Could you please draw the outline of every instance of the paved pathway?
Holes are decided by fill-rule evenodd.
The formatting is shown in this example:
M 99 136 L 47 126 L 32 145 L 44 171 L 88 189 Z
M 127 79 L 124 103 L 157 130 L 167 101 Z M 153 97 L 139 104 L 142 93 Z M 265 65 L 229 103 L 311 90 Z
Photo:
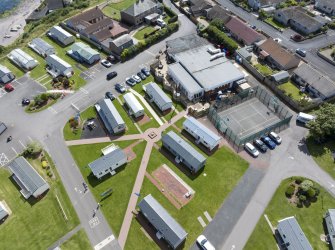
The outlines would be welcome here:
M 90 144 L 101 143 L 106 142 L 119 141 L 136 140 L 143 139 L 144 136 L 141 134 L 134 134 L 130 135 L 117 136 L 105 137 L 88 139 L 82 139 L 76 140 L 66 141 L 67 146 L 79 145 Z
M 75 234 L 82 228 L 81 225 L 79 225 L 76 227 L 61 238 L 55 243 L 53 245 L 48 248 L 48 250 L 52 250 L 59 246 L 60 246 L 69 239 Z

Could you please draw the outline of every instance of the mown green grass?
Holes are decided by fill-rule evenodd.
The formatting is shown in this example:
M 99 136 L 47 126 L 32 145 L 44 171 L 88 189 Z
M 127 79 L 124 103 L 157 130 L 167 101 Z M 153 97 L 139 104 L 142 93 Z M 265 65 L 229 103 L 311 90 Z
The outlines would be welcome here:
M 64 250 L 91 250 L 92 248 L 90 244 L 89 240 L 85 231 L 83 230 L 85 229 L 81 229 L 69 239 L 61 245 L 61 249 Z
M 147 34 L 148 34 L 154 31 L 155 29 L 155 27 L 151 26 L 147 26 L 145 27 L 142 29 L 141 29 L 135 33 L 134 37 L 138 40 L 143 40 L 145 39 L 144 35 Z
M 286 95 L 287 95 L 291 98 L 296 101 L 300 101 L 305 95 L 306 94 L 301 93 L 297 86 L 290 81 L 287 82 L 278 86 L 279 89 L 284 90 Z
M 289 203 L 285 195 L 285 191 L 289 183 L 290 183 L 294 180 L 290 178 L 283 181 L 278 188 L 264 212 L 267 215 L 273 226 L 277 226 L 279 220 L 291 216 L 295 216 L 300 226 L 314 249 L 329 249 L 328 245 L 320 240 L 320 235 L 325 233 L 323 229 L 323 216 L 327 209 L 335 207 L 335 199 L 324 189 L 315 183 L 314 185 L 320 189 L 320 194 L 317 201 L 308 207 L 299 208 Z M 262 215 L 257 225 L 249 239 L 244 249 L 247 250 L 259 249 L 260 250 L 277 249 L 276 242 L 272 234 L 271 230 L 264 217 Z
M 69 147 L 72 154 L 83 176 L 95 198 L 102 206 L 101 208 L 107 220 L 116 236 L 118 236 L 128 204 L 133 186 L 135 181 L 142 157 L 147 142 L 142 142 L 133 148 L 133 150 L 137 156 L 124 167 L 117 171 L 116 175 L 112 176 L 108 175 L 100 180 L 90 174 L 91 172 L 87 164 L 102 156 L 101 155 L 101 149 L 111 144 L 112 143 L 105 143 L 73 146 Z M 113 189 L 113 193 L 101 202 L 101 193 L 102 193 L 111 188 Z M 124 141 L 122 142 L 113 142 L 121 148 L 125 148 L 135 141 Z
M 102 9 L 103 13 L 107 16 L 115 20 L 120 21 L 121 19 L 120 10 L 118 10 L 114 8 L 110 5 L 108 5 Z
M 275 73 L 276 72 L 272 70 L 269 66 L 261 64 L 257 64 L 253 66 L 261 73 L 265 76 L 267 76 L 271 75 Z
M 112 7 L 112 8 L 120 11 L 125 9 L 129 7 L 136 2 L 134 1 L 136 0 L 124 0 L 122 1 L 121 1 L 117 3 L 110 3 L 109 6 Z

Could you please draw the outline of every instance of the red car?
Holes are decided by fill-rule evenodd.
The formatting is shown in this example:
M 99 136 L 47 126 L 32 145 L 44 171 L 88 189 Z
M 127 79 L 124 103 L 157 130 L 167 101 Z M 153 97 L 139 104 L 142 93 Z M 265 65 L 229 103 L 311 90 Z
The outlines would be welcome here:
M 10 92 L 14 90 L 14 87 L 10 84 L 6 84 L 4 87 L 4 89 L 8 92 Z

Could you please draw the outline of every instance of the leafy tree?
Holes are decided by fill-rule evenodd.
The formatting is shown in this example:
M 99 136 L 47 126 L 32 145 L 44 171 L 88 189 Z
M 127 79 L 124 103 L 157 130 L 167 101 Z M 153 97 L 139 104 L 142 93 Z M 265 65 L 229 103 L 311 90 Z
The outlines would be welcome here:
M 309 129 L 310 134 L 315 140 L 320 142 L 322 141 L 326 141 L 327 139 L 331 139 L 335 137 L 335 104 L 325 103 L 320 108 L 316 113 L 317 117 L 314 121 L 310 121 L 307 125 Z
M 267 18 L 268 16 L 268 15 L 264 10 L 260 10 L 259 13 L 259 19 L 261 19 L 262 20 Z
M 310 188 L 307 192 L 308 197 L 311 198 L 315 197 L 316 195 L 316 191 L 312 188 Z
M 34 141 L 27 145 L 27 147 L 23 153 L 26 156 L 32 156 L 40 154 L 42 152 L 42 148 L 40 144 L 38 142 Z
M 238 47 L 237 43 L 232 39 L 225 34 L 225 33 L 220 30 L 215 26 L 211 25 L 209 25 L 206 30 L 209 36 L 208 36 L 213 42 L 224 46 L 230 53 L 231 54 L 233 54 Z
M 307 191 L 313 187 L 313 182 L 309 180 L 304 180 L 300 185 L 302 191 L 305 192 L 309 192 Z
M 224 28 L 224 24 L 223 20 L 219 18 L 216 18 L 210 22 L 210 25 L 212 25 L 216 27 L 220 30 L 222 31 Z
M 303 202 L 307 200 L 307 199 L 305 195 L 300 195 L 299 198 L 300 201 Z
M 291 185 L 289 185 L 286 190 L 285 193 L 287 197 L 291 197 L 294 193 L 295 189 L 295 187 Z

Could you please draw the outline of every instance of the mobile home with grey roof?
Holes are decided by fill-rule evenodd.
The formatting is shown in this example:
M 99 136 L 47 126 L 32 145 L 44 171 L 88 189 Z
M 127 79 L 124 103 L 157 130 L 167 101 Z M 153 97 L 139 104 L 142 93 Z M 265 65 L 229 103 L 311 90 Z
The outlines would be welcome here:
M 187 167 L 188 167 L 193 174 L 197 173 L 199 170 L 203 168 L 206 162 L 206 158 L 195 149 L 188 143 L 174 132 L 170 131 L 162 137 L 163 148 L 164 147 L 165 148 L 175 156 L 175 161 L 178 163 L 182 163 Z
M 152 82 L 148 83 L 149 84 L 144 85 L 144 89 L 146 93 L 150 98 L 150 101 L 155 103 L 158 108 L 163 112 L 168 110 L 171 109 L 173 104 L 172 101 L 167 95 L 156 83 Z
M 164 239 L 173 249 L 177 249 L 185 240 L 188 234 L 172 216 L 162 207 L 160 203 L 157 202 L 151 194 L 148 194 L 138 205 L 142 214 L 154 227 L 157 231 L 156 236 L 160 239 Z
M 129 109 L 129 114 L 134 116 L 136 118 L 143 116 L 145 114 L 143 106 L 142 106 L 133 93 L 128 93 L 123 96 L 126 104 Z
M 15 49 L 11 51 L 7 56 L 12 62 L 21 68 L 25 70 L 31 70 L 37 66 L 38 65 L 38 61 L 22 50 L 20 49 Z
M 67 54 L 73 58 L 77 61 L 81 63 L 85 63 L 90 65 L 95 63 L 99 61 L 100 59 L 100 55 L 97 51 L 93 49 L 88 45 L 85 44 L 81 42 L 77 42 L 71 46 L 71 48 L 68 52 L 67 50 Z
M 24 157 L 20 156 L 12 161 L 9 165 L 9 170 L 13 173 L 12 177 L 21 189 L 20 192 L 24 197 L 26 199 L 32 196 L 35 198 L 37 198 L 47 191 L 50 187 L 48 184 L 39 174 L 29 163 Z
M 0 83 L 7 83 L 11 81 L 15 78 L 14 74 L 6 67 L 2 65 L 0 65 Z
M 47 35 L 57 42 L 64 46 L 66 46 L 74 42 L 75 42 L 75 40 L 74 36 L 59 26 L 53 26 L 49 31 L 47 34 Z
M 329 242 L 332 247 L 332 249 L 335 249 L 335 209 L 328 209 L 324 217 L 325 222 L 327 230 Z
M 46 57 L 46 61 L 48 68 L 47 66 L 47 71 L 54 77 L 56 77 L 60 75 L 67 77 L 71 77 L 74 73 L 72 66 L 68 63 L 62 59 L 57 56 L 53 54 Z
M 55 48 L 45 41 L 43 39 L 39 38 L 36 38 L 32 40 L 28 45 L 30 48 L 43 57 L 47 57 L 49 55 L 55 54 Z

